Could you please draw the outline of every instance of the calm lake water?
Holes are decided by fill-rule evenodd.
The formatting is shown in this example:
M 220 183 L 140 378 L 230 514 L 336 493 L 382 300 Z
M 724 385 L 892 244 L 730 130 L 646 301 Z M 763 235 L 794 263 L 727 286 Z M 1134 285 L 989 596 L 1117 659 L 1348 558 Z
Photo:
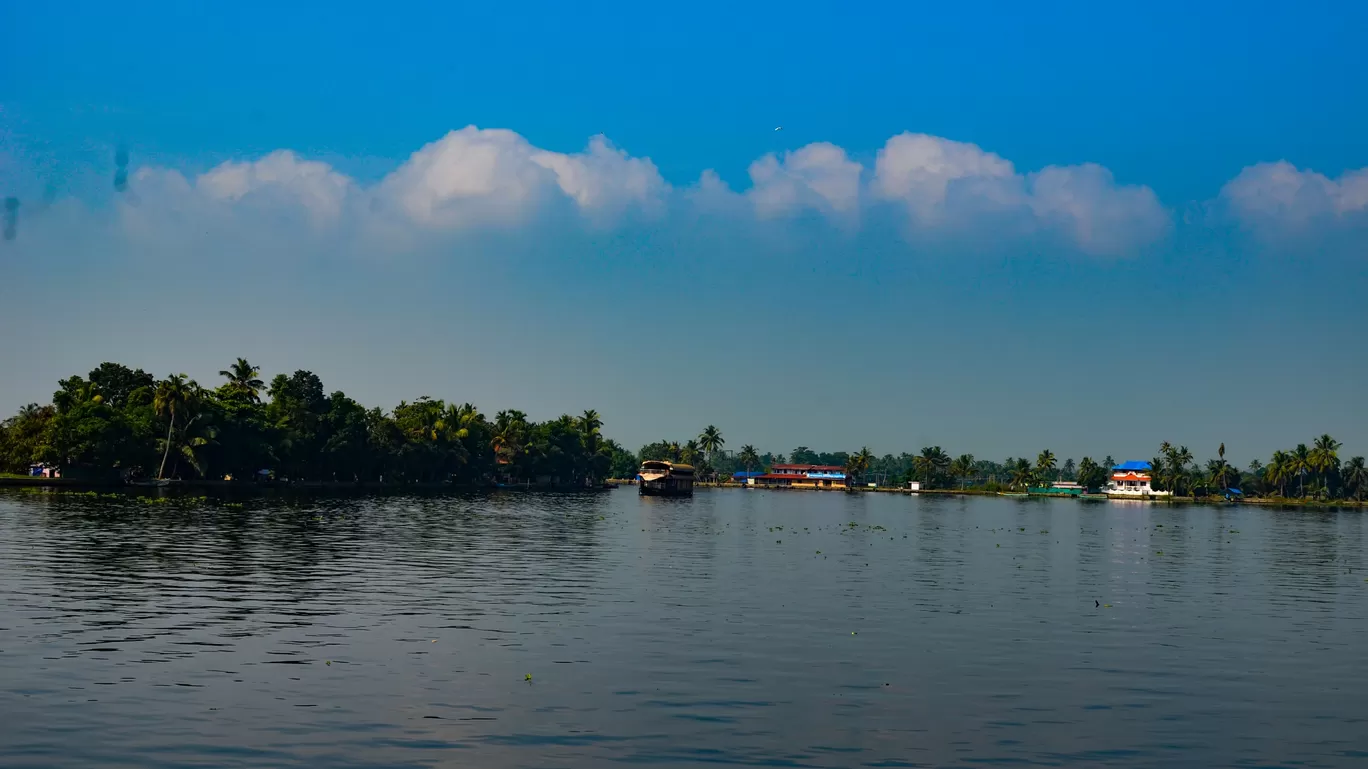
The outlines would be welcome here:
M 0 765 L 7 767 L 599 767 L 615 763 L 821 767 L 1028 764 L 1089 767 L 1368 766 L 1368 523 L 1365 514 L 1038 500 L 702 490 L 691 500 L 644 499 L 627 488 L 601 494 L 248 501 L 245 508 L 148 506 L 70 496 L 0 493 Z

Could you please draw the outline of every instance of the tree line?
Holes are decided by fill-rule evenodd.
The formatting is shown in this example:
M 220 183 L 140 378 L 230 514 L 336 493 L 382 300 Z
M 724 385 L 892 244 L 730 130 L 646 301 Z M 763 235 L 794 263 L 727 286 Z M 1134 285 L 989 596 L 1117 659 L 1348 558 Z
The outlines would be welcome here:
M 751 444 L 729 452 L 721 431 L 711 424 L 687 441 L 656 440 L 633 453 L 602 435 L 602 421 L 594 410 L 537 423 L 518 410 L 500 411 L 490 420 L 473 405 L 422 397 L 389 410 L 365 407 L 338 390 L 328 395 L 318 375 L 302 370 L 263 382 L 258 368 L 241 357 L 220 373 L 221 383 L 209 389 L 178 373 L 159 380 L 145 371 L 106 361 L 87 374 L 61 380 L 50 405 L 29 404 L 0 424 L 0 472 L 25 473 L 34 462 L 61 467 L 64 476 L 254 480 L 264 471 L 272 478 L 299 481 L 481 484 L 496 482 L 572 486 L 595 485 L 605 478 L 633 478 L 642 460 L 661 459 L 694 465 L 702 479 L 728 479 L 738 471 L 767 471 L 780 463 L 841 466 L 853 482 L 897 485 L 917 480 L 926 488 L 1028 488 L 1066 479 L 1095 490 L 1104 487 L 1116 462 L 1111 457 L 1058 460 L 1048 448 L 1032 459 L 1011 456 L 1001 463 L 928 446 L 917 453 L 875 455 L 866 447 L 854 452 L 819 452 L 802 445 L 788 453 L 760 452 Z M 1187 447 L 1164 443 L 1150 463 L 1153 487 L 1180 496 L 1224 495 L 1236 489 L 1247 495 L 1330 500 L 1368 498 L 1368 472 L 1360 455 L 1341 462 L 1339 442 L 1324 434 L 1310 443 L 1275 452 L 1266 464 L 1257 460 L 1242 471 L 1227 461 L 1223 443 L 1214 458 L 1199 464 Z
M 1023 489 L 1048 486 L 1056 481 L 1070 481 L 1095 491 L 1105 487 L 1117 462 L 1109 454 L 1099 461 L 1087 456 L 1076 462 L 1071 457 L 1060 462 L 1052 450 L 1042 450 L 1034 459 L 1012 456 L 1001 462 L 976 458 L 973 454 L 950 455 L 939 446 L 922 447 L 920 453 L 876 456 L 866 446 L 855 452 L 817 452 L 801 445 L 788 454 L 757 451 L 751 444 L 736 452 L 724 451 L 725 441 L 717 427 L 707 426 L 698 437 L 683 442 L 664 440 L 644 445 L 637 454 L 637 461 L 653 459 L 681 462 L 697 466 L 700 477 L 726 480 L 739 471 L 767 471 L 780 464 L 825 465 L 843 467 L 851 482 L 890 486 L 918 480 L 927 489 Z M 1362 500 L 1368 496 L 1368 474 L 1363 456 L 1340 460 L 1341 443 L 1324 434 L 1311 443 L 1275 452 L 1266 464 L 1254 459 L 1244 471 L 1227 462 L 1224 443 L 1218 447 L 1217 457 L 1200 464 L 1186 447 L 1163 443 L 1158 454 L 1149 461 L 1152 488 L 1182 496 L 1215 496 L 1238 491 L 1245 496 Z
M 518 410 L 500 411 L 490 420 L 473 405 L 422 397 L 387 410 L 364 407 L 341 391 L 327 393 L 320 378 L 309 370 L 277 375 L 266 385 L 257 367 L 241 357 L 220 373 L 221 383 L 207 388 L 179 373 L 159 380 L 145 371 L 106 361 L 87 375 L 62 379 L 50 405 L 30 404 L 0 424 L 0 472 L 25 473 L 34 462 L 60 467 L 64 477 L 219 479 L 247 480 L 267 476 L 290 481 L 482 484 L 496 482 L 570 486 L 595 485 L 614 471 L 635 466 L 635 456 L 602 434 L 602 421 L 594 410 L 537 423 Z

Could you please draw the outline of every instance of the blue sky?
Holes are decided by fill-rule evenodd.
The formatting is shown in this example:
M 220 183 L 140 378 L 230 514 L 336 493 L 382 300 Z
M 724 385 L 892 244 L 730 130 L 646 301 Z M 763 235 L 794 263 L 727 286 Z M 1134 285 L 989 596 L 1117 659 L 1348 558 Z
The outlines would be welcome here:
M 111 358 L 209 381 L 226 360 L 244 354 L 269 372 L 304 366 L 369 404 L 428 394 L 547 416 L 592 405 L 625 443 L 689 435 L 714 422 L 734 441 L 785 451 L 796 445 L 898 452 L 932 444 L 994 458 L 1051 448 L 1061 455 L 1148 456 L 1166 438 L 1205 456 L 1221 441 L 1242 461 L 1329 430 L 1355 454 L 1368 450 L 1363 300 L 1368 277 L 1368 56 L 1360 42 L 1368 8 L 1350 3 L 1151 3 L 1127 9 L 1086 3 L 921 5 L 905 3 L 480 4 L 336 3 L 328 11 L 243 1 L 204 13 L 173 3 L 6 4 L 0 15 L 0 193 L 23 199 L 16 239 L 0 244 L 0 256 L 27 266 L 0 279 L 0 412 L 49 396 L 56 378 Z M 112 190 L 115 147 L 131 155 L 130 194 Z

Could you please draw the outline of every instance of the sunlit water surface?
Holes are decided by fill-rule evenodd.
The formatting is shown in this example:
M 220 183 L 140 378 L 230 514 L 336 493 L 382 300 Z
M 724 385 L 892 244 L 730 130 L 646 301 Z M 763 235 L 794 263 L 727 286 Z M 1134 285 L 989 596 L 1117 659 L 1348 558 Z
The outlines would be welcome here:
M 132 504 L 103 498 L 0 493 L 0 765 L 7 767 L 596 767 L 616 763 L 821 767 L 1016 764 L 1089 767 L 1368 766 L 1368 519 L 1361 513 L 1024 500 L 702 490 L 691 501 L 642 498 L 627 488 L 596 494 L 247 500 L 245 508 Z

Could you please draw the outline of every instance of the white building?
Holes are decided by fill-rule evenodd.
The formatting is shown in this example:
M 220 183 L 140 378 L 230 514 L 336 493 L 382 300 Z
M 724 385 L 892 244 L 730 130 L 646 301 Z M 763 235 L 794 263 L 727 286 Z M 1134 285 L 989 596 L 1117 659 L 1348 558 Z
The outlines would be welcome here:
M 1113 468 L 1112 476 L 1104 491 L 1109 497 L 1120 498 L 1146 498 L 1171 496 L 1171 492 L 1154 490 L 1151 484 L 1151 465 L 1146 461 L 1129 461 Z

